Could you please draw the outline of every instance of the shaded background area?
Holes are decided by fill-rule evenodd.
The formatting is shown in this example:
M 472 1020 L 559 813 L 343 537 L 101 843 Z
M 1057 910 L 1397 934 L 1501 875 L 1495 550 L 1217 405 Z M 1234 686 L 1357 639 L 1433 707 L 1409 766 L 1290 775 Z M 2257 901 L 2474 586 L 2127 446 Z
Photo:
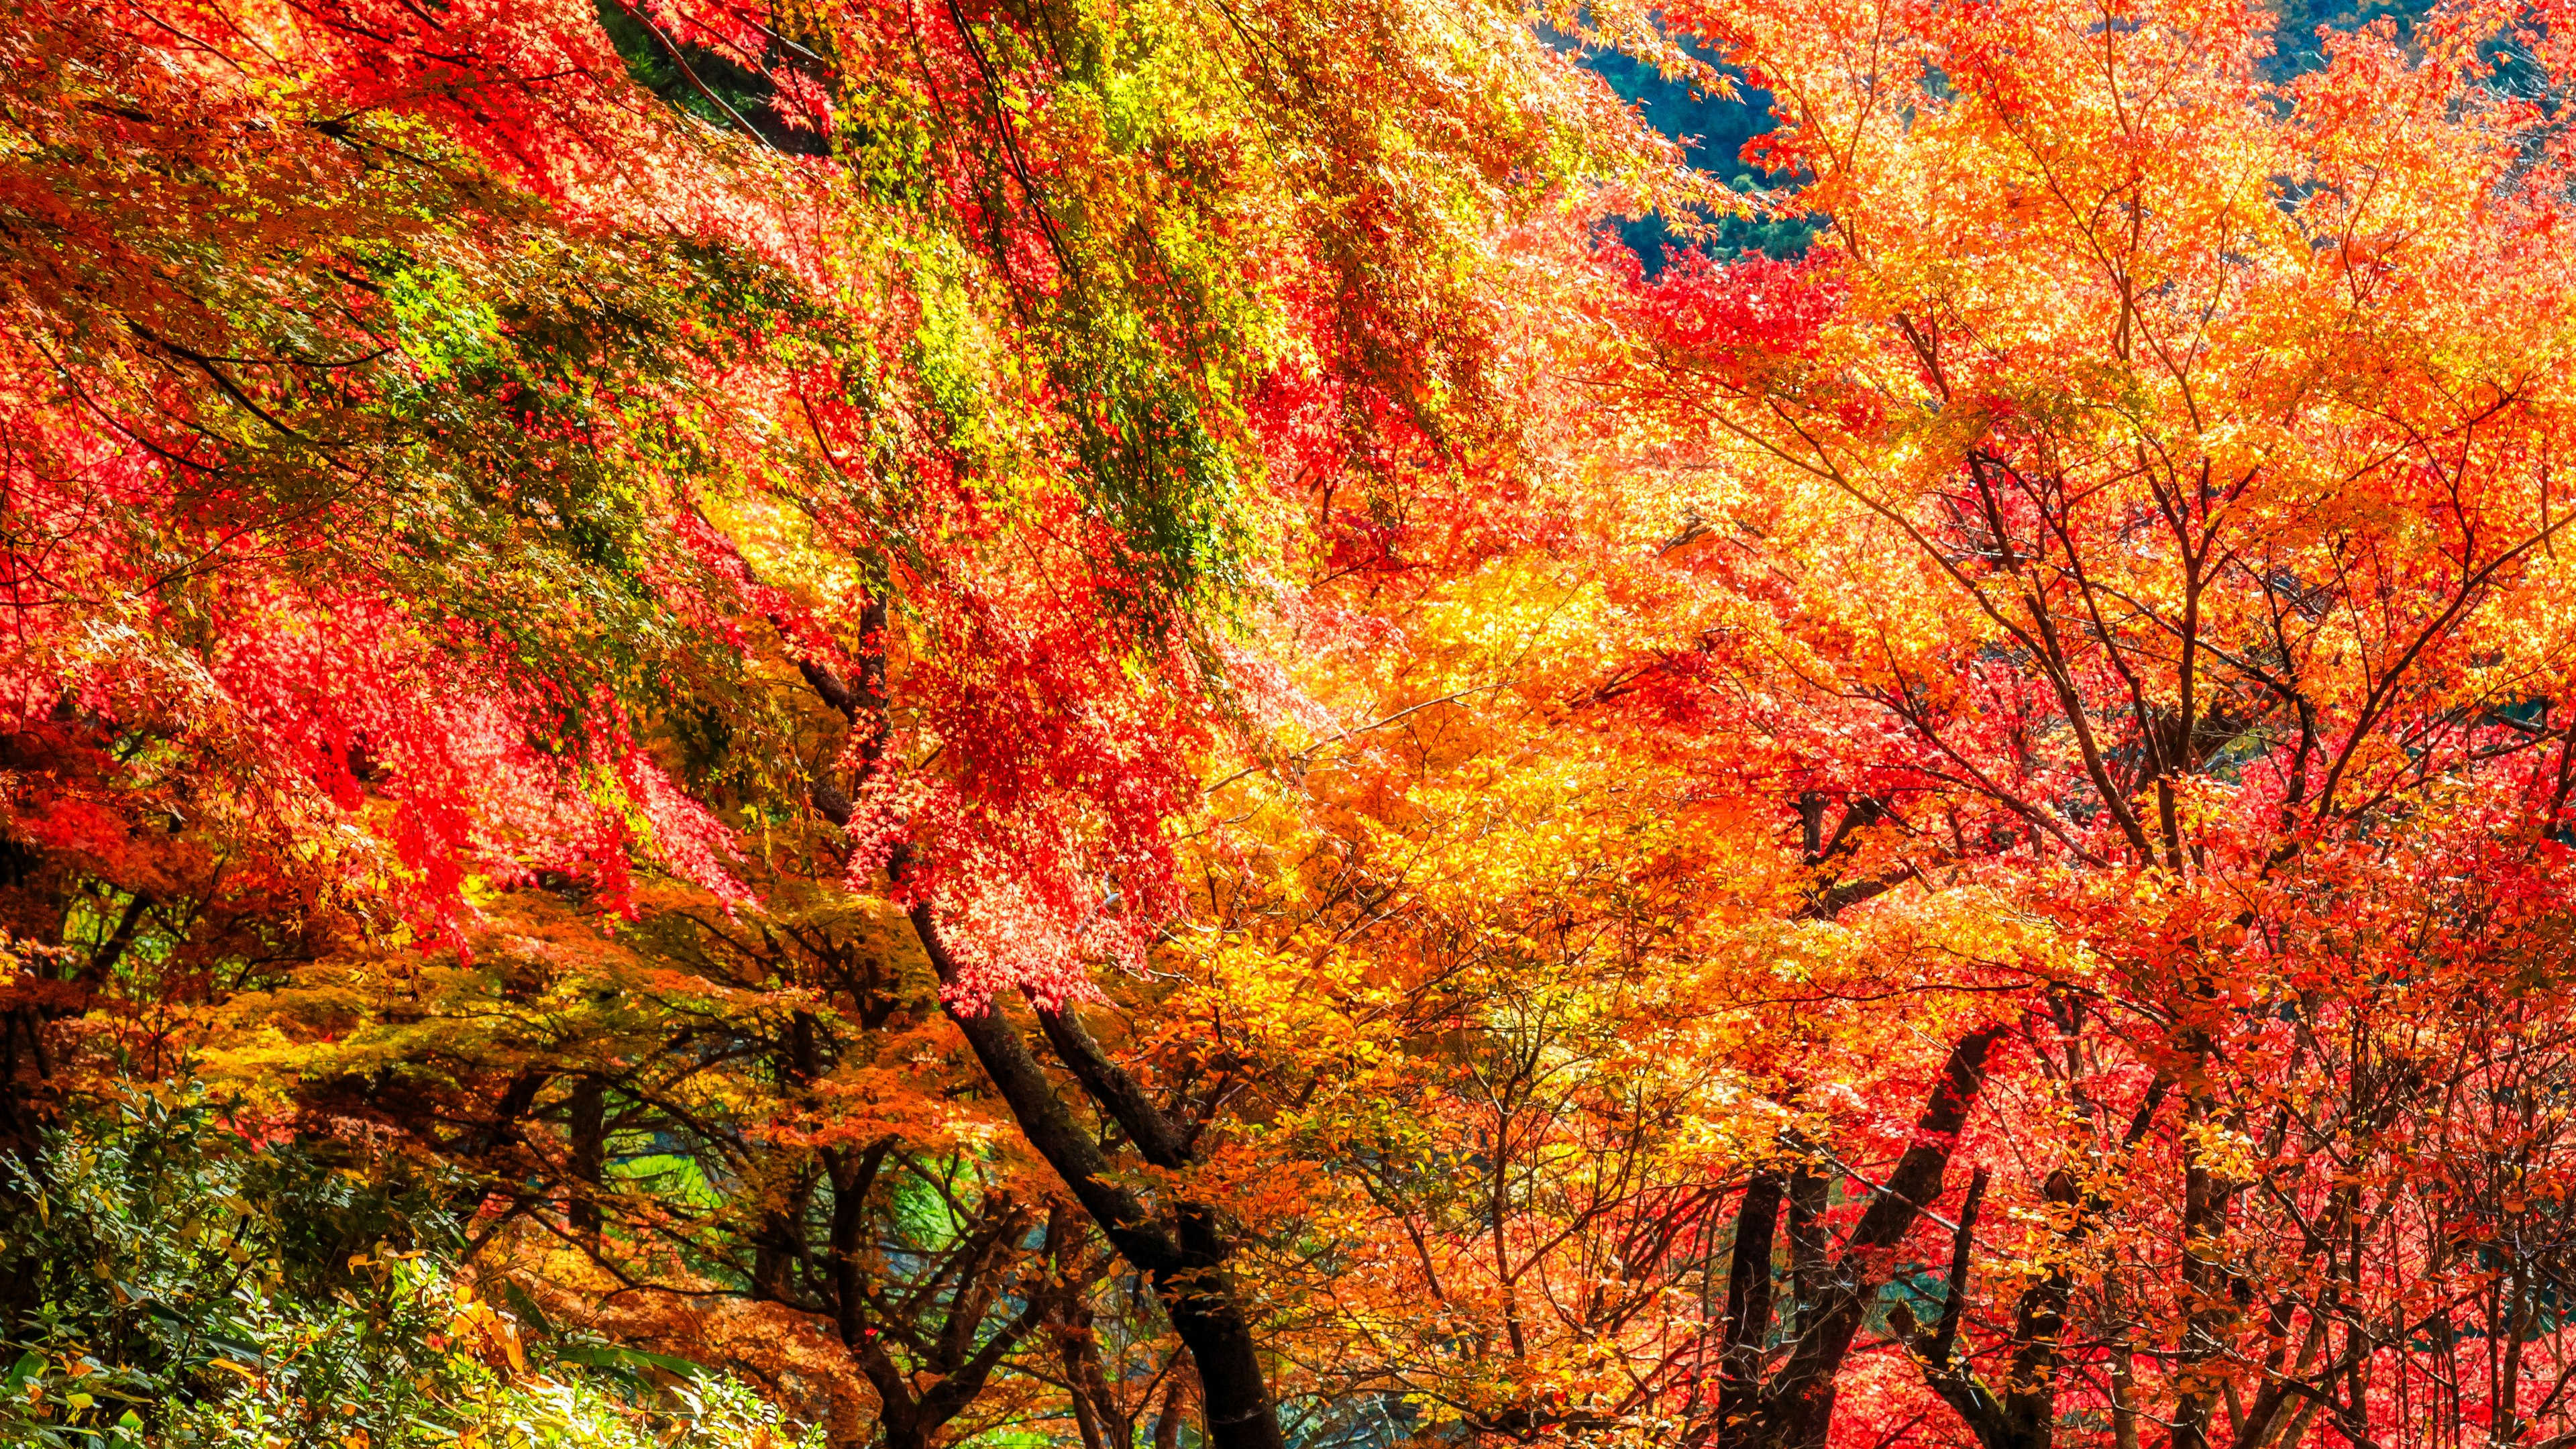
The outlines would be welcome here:
M 1745 191 L 1766 183 L 1740 156 L 1746 143 L 1770 127 L 1770 94 L 1744 86 L 1734 99 L 1704 97 L 1687 82 L 1665 79 L 1650 66 L 1622 53 L 1606 52 L 1587 55 L 1584 61 L 1661 132 L 1682 142 L 1691 163 Z M 2275 51 L 2265 71 L 2276 83 L 2323 65 L 2317 31 L 2320 26 L 2349 31 L 2386 16 L 2404 27 L 2430 7 L 2427 0 L 2288 0 L 2280 8 Z M 1712 252 L 1756 250 L 1781 259 L 1801 253 L 1819 227 L 1812 219 L 1765 221 L 1729 217 L 1721 221 Z M 1613 221 L 1613 231 L 1639 256 L 1649 274 L 1659 271 L 1673 234 L 1660 216 Z M 1694 52 L 1713 60 L 1705 50 L 1693 45 Z

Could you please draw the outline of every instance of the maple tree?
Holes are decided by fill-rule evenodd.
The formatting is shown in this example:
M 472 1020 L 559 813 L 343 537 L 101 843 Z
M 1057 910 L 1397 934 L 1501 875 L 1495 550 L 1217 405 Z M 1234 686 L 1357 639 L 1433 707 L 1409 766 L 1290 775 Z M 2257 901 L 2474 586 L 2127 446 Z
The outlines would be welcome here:
M 1714 763 L 1743 761 L 1745 732 L 1780 746 L 1761 783 L 1800 819 L 1817 914 L 1994 911 L 2030 932 L 1876 986 L 1972 994 L 1993 1004 L 1951 1058 L 2008 1074 L 1985 1090 L 2012 1148 L 1949 1147 L 1936 1110 L 1850 1232 L 1947 1203 L 1951 1242 L 1912 1247 L 1938 1287 L 1886 1332 L 1978 1443 L 2404 1441 L 2542 1433 L 2565 1412 L 2553 1278 L 2555 1134 L 2528 1043 L 2558 1036 L 2568 752 L 2557 457 L 2564 440 L 2560 150 L 2545 121 L 2562 43 L 2522 12 L 2466 6 L 2327 40 L 2325 68 L 2272 89 L 2261 78 L 2269 16 L 2243 7 L 1990 5 L 1942 12 L 1790 5 L 1683 18 L 1775 92 L 1785 123 L 1766 143 L 1827 222 L 1802 262 L 1677 266 L 1640 293 L 1638 386 L 1663 399 L 1681 455 L 1719 463 L 1673 487 L 1699 510 L 1700 637 L 1623 681 L 1631 709 L 1692 712 Z M 1759 1246 L 1742 1295 L 1746 1442 L 1820 1442 L 1850 1308 L 1822 1307 L 1765 1351 Z M 1758 1246 L 1778 1201 L 1757 1175 L 1735 1238 Z
M 877 1048 L 889 994 L 961 1031 L 1012 1124 L 1150 1287 L 1187 1348 L 1214 1438 L 1274 1443 L 1280 1435 L 1213 1206 L 1139 1198 L 1065 1108 L 997 999 L 1028 995 L 1059 1064 L 1163 1168 L 1188 1153 L 1066 1011 L 1096 957 L 1133 960 L 1177 907 L 1168 821 L 1229 704 L 1216 619 L 1247 581 L 1271 452 L 1298 448 L 1340 470 L 1494 444 L 1475 262 L 1494 217 L 1554 204 L 1564 177 L 1618 172 L 1645 189 L 1691 185 L 1601 89 L 1502 10 L 1081 11 L 898 6 L 771 14 L 728 8 L 237 6 L 35 7 L 10 27 L 12 791 L 9 1120 L 22 1149 L 79 1070 L 205 1046 L 289 1084 L 307 1125 L 389 1119 L 489 1178 L 477 1243 L 545 1201 L 609 1269 L 609 1139 L 681 1123 L 761 1201 L 690 1273 L 745 1247 L 750 1296 L 802 1308 L 822 1291 L 850 1354 L 907 1317 L 852 1277 L 856 1230 L 889 1222 L 886 1181 L 953 1171 L 963 1150 L 909 1117 L 895 1149 L 864 1114 L 791 1134 L 760 1113 L 810 1105 Z M 594 1025 L 745 1066 L 729 1122 L 689 1114 L 692 1073 L 659 1079 L 605 1042 L 478 1027 L 391 1057 L 358 1027 L 444 1020 L 403 945 L 450 951 L 458 989 L 613 1001 L 623 965 L 517 972 L 540 890 L 603 910 L 569 932 L 622 964 L 659 924 L 702 930 L 683 983 L 638 969 L 667 1016 Z M 880 954 L 855 975 L 841 906 L 793 953 L 773 948 L 785 898 L 816 885 L 888 897 L 929 970 L 902 984 Z M 1007 1179 L 948 1202 L 999 1255 L 928 1275 L 986 1372 L 981 1314 L 1024 1255 Z M 886 1431 L 924 1437 L 976 1395 L 946 1330 L 923 1366 L 874 1372 Z M 551 1190 L 493 1199 L 540 1112 L 566 1133 Z M 801 1237 L 820 1182 L 839 1205 L 820 1281 Z M 756 937 L 765 949 L 710 964 L 708 944 Z
M 1414 528 L 1375 531 L 1376 566 L 1317 591 L 1286 644 L 1322 713 L 1285 723 L 1272 769 L 1241 772 L 1212 798 L 1205 847 L 1223 866 L 1171 957 L 1189 983 L 1159 999 L 1146 1059 L 1173 1079 L 1222 1062 L 1242 1124 L 1204 1168 L 1268 1222 L 1258 1275 L 1280 1303 L 1282 1352 L 1352 1416 L 1425 1434 L 1729 1443 L 1745 1317 L 1728 1290 L 1746 1176 L 1793 1196 L 1794 1284 L 1875 1320 L 1890 1264 L 1869 1261 L 1906 1238 L 1914 1214 L 1871 1213 L 1843 1181 L 1892 1157 L 1927 1166 L 1975 1093 L 1978 1061 L 1954 1062 L 1941 1023 L 1989 1048 L 1976 997 L 1892 1015 L 1874 986 L 1904 996 L 1906 968 L 2009 939 L 1986 923 L 1915 916 L 1865 934 L 1812 907 L 1823 851 L 1785 850 L 1758 790 L 1783 762 L 1770 743 L 1730 732 L 1711 744 L 1743 753 L 1720 770 L 1670 711 L 1630 706 L 1677 657 L 1642 662 L 1628 651 L 1667 632 L 1702 638 L 1667 502 L 1578 473 L 1545 490 L 1513 530 L 1456 527 L 1471 498 L 1446 497 Z M 1617 277 L 1598 274 L 1549 298 L 1568 313 L 1617 295 Z M 1597 435 L 1557 445 L 1625 466 Z M 1553 354 L 1543 372 L 1574 373 L 1580 352 Z

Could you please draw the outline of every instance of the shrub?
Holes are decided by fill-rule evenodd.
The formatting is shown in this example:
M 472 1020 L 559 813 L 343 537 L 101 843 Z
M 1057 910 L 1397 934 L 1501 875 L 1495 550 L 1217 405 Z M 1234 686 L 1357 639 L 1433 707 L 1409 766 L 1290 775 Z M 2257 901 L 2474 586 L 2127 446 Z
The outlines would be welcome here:
M 673 1360 L 589 1342 L 525 1342 L 513 1317 L 478 1298 L 455 1264 L 457 1238 L 437 1181 L 331 1144 L 264 1144 L 228 1129 L 219 1106 L 188 1085 L 132 1089 L 47 1134 L 35 1151 L 1 1160 L 0 1335 L 0 1444 L 46 1449 L 205 1446 L 216 1449 L 788 1449 L 800 1440 L 752 1390 Z

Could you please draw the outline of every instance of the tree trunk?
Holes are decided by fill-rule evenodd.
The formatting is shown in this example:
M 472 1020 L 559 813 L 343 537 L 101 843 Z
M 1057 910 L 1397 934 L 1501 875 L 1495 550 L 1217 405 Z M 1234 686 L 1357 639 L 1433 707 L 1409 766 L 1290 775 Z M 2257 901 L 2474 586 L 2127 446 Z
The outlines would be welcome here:
M 1751 1416 L 1760 1388 L 1764 1353 L 1770 1329 L 1775 1230 L 1784 1194 L 1784 1182 L 1777 1169 L 1757 1171 L 1745 1190 L 1735 1226 L 1724 1331 L 1718 1411 L 1720 1443 L 1727 1442 L 1732 1431 Z
M 1754 1413 L 1742 1431 L 1724 1441 L 1728 1449 L 1822 1449 L 1830 1429 L 1839 1371 L 1870 1305 L 1888 1280 L 1896 1250 L 1920 1214 L 1941 1195 L 1945 1169 L 1972 1104 L 1983 1088 L 1987 1056 L 2004 1028 L 1992 1025 L 1968 1034 L 1952 1048 L 1917 1125 L 1914 1139 L 1853 1228 L 1845 1246 L 1797 1316 L 1798 1336 L 1789 1358 L 1762 1391 Z
M 570 1142 L 568 1223 L 574 1237 L 595 1254 L 599 1249 L 603 1220 L 599 1197 L 603 1182 L 604 1154 L 604 1090 L 595 1079 L 583 1078 L 569 1100 L 568 1123 Z
M 942 1003 L 1022 1131 L 1125 1260 L 1146 1275 L 1198 1369 L 1209 1449 L 1286 1449 L 1249 1319 L 1226 1269 L 1231 1249 L 1213 1205 L 1180 1201 L 1168 1229 L 1111 1176 L 1111 1164 L 1096 1138 L 1068 1111 L 1022 1034 L 993 1002 L 971 1012 L 943 993 Z M 1118 1122 L 1154 1166 L 1179 1166 L 1186 1155 L 1180 1136 L 1067 1013 L 1041 1017 L 1051 1045 L 1096 1107 Z M 863 775 L 877 767 L 885 738 L 886 674 L 881 645 L 872 635 L 860 654 L 856 689 L 818 661 L 800 660 L 800 670 L 817 695 L 852 724 Z M 957 982 L 960 972 L 928 900 L 915 900 L 907 908 L 913 929 L 943 986 Z M 814 806 L 837 825 L 852 818 L 851 798 L 824 779 L 811 789 Z M 899 845 L 886 863 L 889 878 L 900 888 L 908 875 L 909 853 Z M 867 629 L 883 629 L 883 601 L 870 599 Z
M 1285 1449 L 1285 1439 L 1266 1385 L 1259 1349 L 1225 1266 L 1231 1251 L 1212 1206 L 1178 1202 L 1173 1232 L 1155 1223 L 1139 1199 L 1110 1179 L 1110 1164 L 1096 1141 L 1067 1111 L 1018 1030 L 994 1002 L 972 1014 L 943 997 L 943 1003 L 1029 1140 L 1088 1211 L 1121 1256 L 1146 1274 L 1197 1367 L 1210 1449 Z M 909 914 L 942 983 L 955 981 L 959 970 L 926 903 L 915 903 Z

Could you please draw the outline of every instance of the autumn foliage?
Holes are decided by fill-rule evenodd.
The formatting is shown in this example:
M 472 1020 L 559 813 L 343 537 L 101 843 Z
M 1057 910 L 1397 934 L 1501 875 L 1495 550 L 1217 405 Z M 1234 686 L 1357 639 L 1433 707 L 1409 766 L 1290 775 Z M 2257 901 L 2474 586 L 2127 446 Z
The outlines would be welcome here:
M 825 3 L 36 0 L 0 29 L 0 1333 L 0 1431 L 30 1444 L 1079 1443 L 1084 1449 L 1541 1443 L 1764 1449 L 2561 1445 L 2576 1433 L 2576 1011 L 2576 722 L 2576 382 L 2569 20 L 2547 6 L 2463 3 L 2316 31 L 2236 0 L 1764 0 L 1752 5 Z M 1696 169 L 1585 65 L 1603 54 L 1711 98 L 1764 97 L 1743 169 Z M 1641 257 L 1609 225 L 1653 212 L 1671 246 Z

